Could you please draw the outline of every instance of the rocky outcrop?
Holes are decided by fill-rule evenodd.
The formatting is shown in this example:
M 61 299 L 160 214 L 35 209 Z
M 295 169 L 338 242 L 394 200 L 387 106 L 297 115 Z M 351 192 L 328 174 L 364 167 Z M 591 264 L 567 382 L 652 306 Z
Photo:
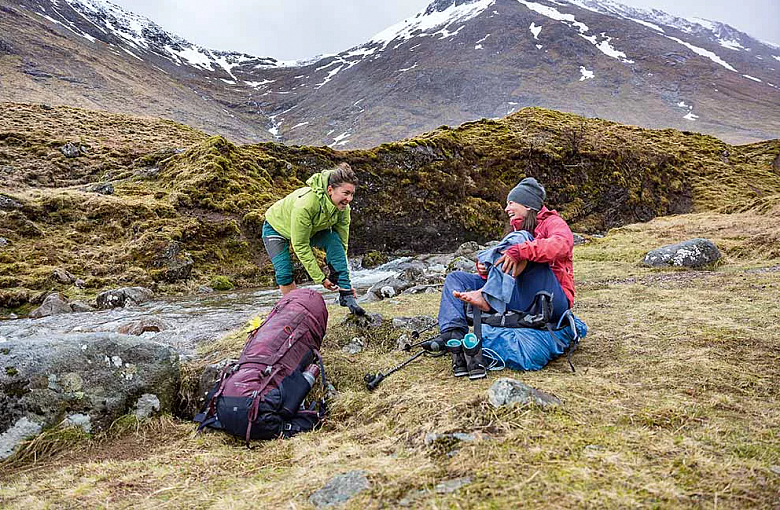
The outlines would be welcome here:
M 99 309 L 106 309 L 129 306 L 134 306 L 150 300 L 154 295 L 150 289 L 141 287 L 127 287 L 107 291 L 100 293 L 96 299 L 96 304 Z
M 87 304 L 80 301 L 70 301 L 65 295 L 58 293 L 52 293 L 46 297 L 40 307 L 33 310 L 29 315 L 32 318 L 40 318 L 60 314 L 76 312 L 86 312 L 94 309 Z
M 675 244 L 662 247 L 648 252 L 643 261 L 647 265 L 653 267 L 679 267 L 698 268 L 710 265 L 720 260 L 721 255 L 716 245 L 710 240 L 700 238 L 696 238 Z
M 488 389 L 488 400 L 493 407 L 511 406 L 523 406 L 531 404 L 535 404 L 543 407 L 558 406 L 562 403 L 557 397 L 531 387 L 519 381 L 509 378 L 500 378 Z
M 6 457 L 16 444 L 27 436 L 65 421 L 91 432 L 103 430 L 117 418 L 129 412 L 148 416 L 152 410 L 168 411 L 172 410 L 179 381 L 179 356 L 171 347 L 136 337 L 105 333 L 63 335 L 59 337 L 18 340 L 3 343 L 0 352 L 0 365 L 5 369 L 0 374 L 0 433 L 6 442 L 0 445 Z
M 183 250 L 183 245 L 175 241 L 171 241 L 159 252 L 152 262 L 153 269 L 149 272 L 155 280 L 170 282 L 186 279 L 190 276 L 194 263 L 193 259 Z
M 370 483 L 367 478 L 367 472 L 363 471 L 350 471 L 350 472 L 338 475 L 334 477 L 323 487 L 315 492 L 310 496 L 309 501 L 316 508 L 325 508 L 343 504 L 356 495 L 370 488 Z

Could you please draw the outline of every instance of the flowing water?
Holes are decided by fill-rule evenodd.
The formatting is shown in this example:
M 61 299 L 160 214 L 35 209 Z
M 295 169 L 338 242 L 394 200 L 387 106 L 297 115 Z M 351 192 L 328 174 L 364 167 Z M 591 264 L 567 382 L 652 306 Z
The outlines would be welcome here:
M 204 295 L 160 298 L 134 307 L 79 313 L 62 314 L 36 319 L 17 319 L 0 321 L 0 344 L 11 340 L 49 337 L 70 333 L 116 332 L 124 325 L 147 319 L 161 321 L 165 327 L 159 332 L 145 332 L 142 336 L 172 346 L 184 354 L 192 354 L 198 344 L 215 340 L 247 323 L 250 319 L 269 310 L 281 296 L 277 288 L 269 289 L 217 292 Z M 353 285 L 358 289 L 364 289 L 381 280 L 396 273 L 393 269 L 397 263 L 391 263 L 372 270 L 356 270 L 352 272 Z M 336 293 L 328 292 L 321 286 L 315 286 L 324 296 L 327 302 L 336 301 Z

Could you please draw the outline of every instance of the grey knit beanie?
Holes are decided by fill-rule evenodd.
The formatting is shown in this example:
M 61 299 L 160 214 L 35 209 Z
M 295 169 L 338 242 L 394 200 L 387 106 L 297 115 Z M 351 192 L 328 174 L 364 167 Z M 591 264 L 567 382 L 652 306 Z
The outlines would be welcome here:
M 528 208 L 536 211 L 540 210 L 546 197 L 546 193 L 544 187 L 540 185 L 536 179 L 529 177 L 524 179 L 510 191 L 507 197 L 507 201 L 518 203 Z

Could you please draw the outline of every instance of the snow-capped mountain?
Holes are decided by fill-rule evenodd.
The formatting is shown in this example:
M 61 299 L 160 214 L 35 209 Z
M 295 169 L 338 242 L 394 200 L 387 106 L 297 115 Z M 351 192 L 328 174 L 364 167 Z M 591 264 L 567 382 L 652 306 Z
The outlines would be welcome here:
M 0 99 L 57 102 L 166 116 L 242 141 L 272 140 L 347 148 L 367 146 L 409 136 L 442 125 L 507 114 L 526 106 L 541 106 L 650 127 L 670 127 L 710 133 L 736 143 L 779 136 L 780 125 L 780 49 L 719 22 L 676 17 L 660 11 L 633 8 L 608 0 L 436 0 L 415 16 L 387 28 L 363 44 L 339 53 L 295 62 L 202 48 L 104 0 L 0 0 L 0 57 L 12 63 L 19 87 L 0 91 Z

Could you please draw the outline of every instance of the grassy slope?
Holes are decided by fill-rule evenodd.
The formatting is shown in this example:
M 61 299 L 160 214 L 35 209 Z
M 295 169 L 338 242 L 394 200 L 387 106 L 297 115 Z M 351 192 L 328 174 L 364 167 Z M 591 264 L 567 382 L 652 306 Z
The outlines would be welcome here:
M 362 389 L 362 373 L 391 367 L 405 356 L 390 350 L 393 332 L 385 330 L 371 337 L 367 351 L 350 357 L 339 350 L 355 333 L 340 325 L 344 310 L 333 307 L 323 355 L 339 396 L 331 403 L 332 415 L 322 430 L 289 440 L 259 443 L 250 451 L 240 441 L 218 434 L 195 437 L 192 424 L 166 418 L 139 425 L 136 431 L 67 446 L 66 451 L 9 466 L 0 477 L 0 505 L 9 508 L 68 507 L 244 508 L 269 507 L 309 508 L 307 498 L 335 474 L 357 469 L 367 471 L 373 487 L 350 502 L 348 509 L 396 507 L 403 498 L 413 498 L 413 508 L 608 507 L 773 508 L 780 497 L 780 336 L 775 328 L 780 320 L 778 271 L 780 256 L 776 239 L 780 208 L 725 214 L 711 212 L 666 217 L 613 230 L 605 237 L 575 248 L 575 274 L 578 286 L 577 314 L 592 328 L 574 358 L 578 372 L 572 375 L 563 359 L 536 373 L 494 373 L 486 381 L 453 380 L 445 360 L 424 360 L 386 380 L 373 394 Z M 638 260 L 649 247 L 697 236 L 712 238 L 725 250 L 725 261 L 714 271 L 657 271 L 640 266 Z M 552 412 L 534 408 L 492 410 L 484 393 L 497 376 L 513 377 L 559 396 L 565 404 Z M 403 296 L 368 307 L 387 316 L 436 313 L 439 295 Z M 427 432 L 473 432 L 483 437 L 474 443 L 424 445 Z M 211 347 L 204 360 L 239 352 L 244 337 L 238 332 Z M 450 495 L 436 492 L 438 482 L 469 476 L 472 484 Z M 30 449 L 41 453 L 58 445 L 54 437 Z
M 0 306 L 19 306 L 46 289 L 66 290 L 73 298 L 121 284 L 149 285 L 162 292 L 189 291 L 221 275 L 240 287 L 271 284 L 271 269 L 258 238 L 264 211 L 277 199 L 302 184 L 311 173 L 346 160 L 357 170 L 363 184 L 354 204 L 351 246 L 355 252 L 452 249 L 465 240 L 484 241 L 499 236 L 506 223 L 501 207 L 508 190 L 522 177 L 532 174 L 547 184 L 548 202 L 581 231 L 601 230 L 670 213 L 713 210 L 734 211 L 777 203 L 780 177 L 770 164 L 780 151 L 778 140 L 734 148 L 712 137 L 670 130 L 654 131 L 535 108 L 525 109 L 504 119 L 472 122 L 456 128 L 441 128 L 411 140 L 379 146 L 371 150 L 339 152 L 325 148 L 285 146 L 271 143 L 240 147 L 171 122 L 60 107 L 45 110 L 37 105 L 0 104 L 0 171 L 3 177 L 1 192 L 22 204 L 22 209 L 0 209 L 0 235 L 12 243 L 0 252 Z M 172 241 L 180 242 L 196 262 L 190 281 L 165 282 L 153 259 Z M 50 280 L 53 268 L 61 266 L 87 282 L 83 293 Z M 66 159 L 58 150 L 68 140 L 85 145 L 88 154 Z M 111 182 L 117 192 L 109 197 L 89 190 L 90 184 Z

